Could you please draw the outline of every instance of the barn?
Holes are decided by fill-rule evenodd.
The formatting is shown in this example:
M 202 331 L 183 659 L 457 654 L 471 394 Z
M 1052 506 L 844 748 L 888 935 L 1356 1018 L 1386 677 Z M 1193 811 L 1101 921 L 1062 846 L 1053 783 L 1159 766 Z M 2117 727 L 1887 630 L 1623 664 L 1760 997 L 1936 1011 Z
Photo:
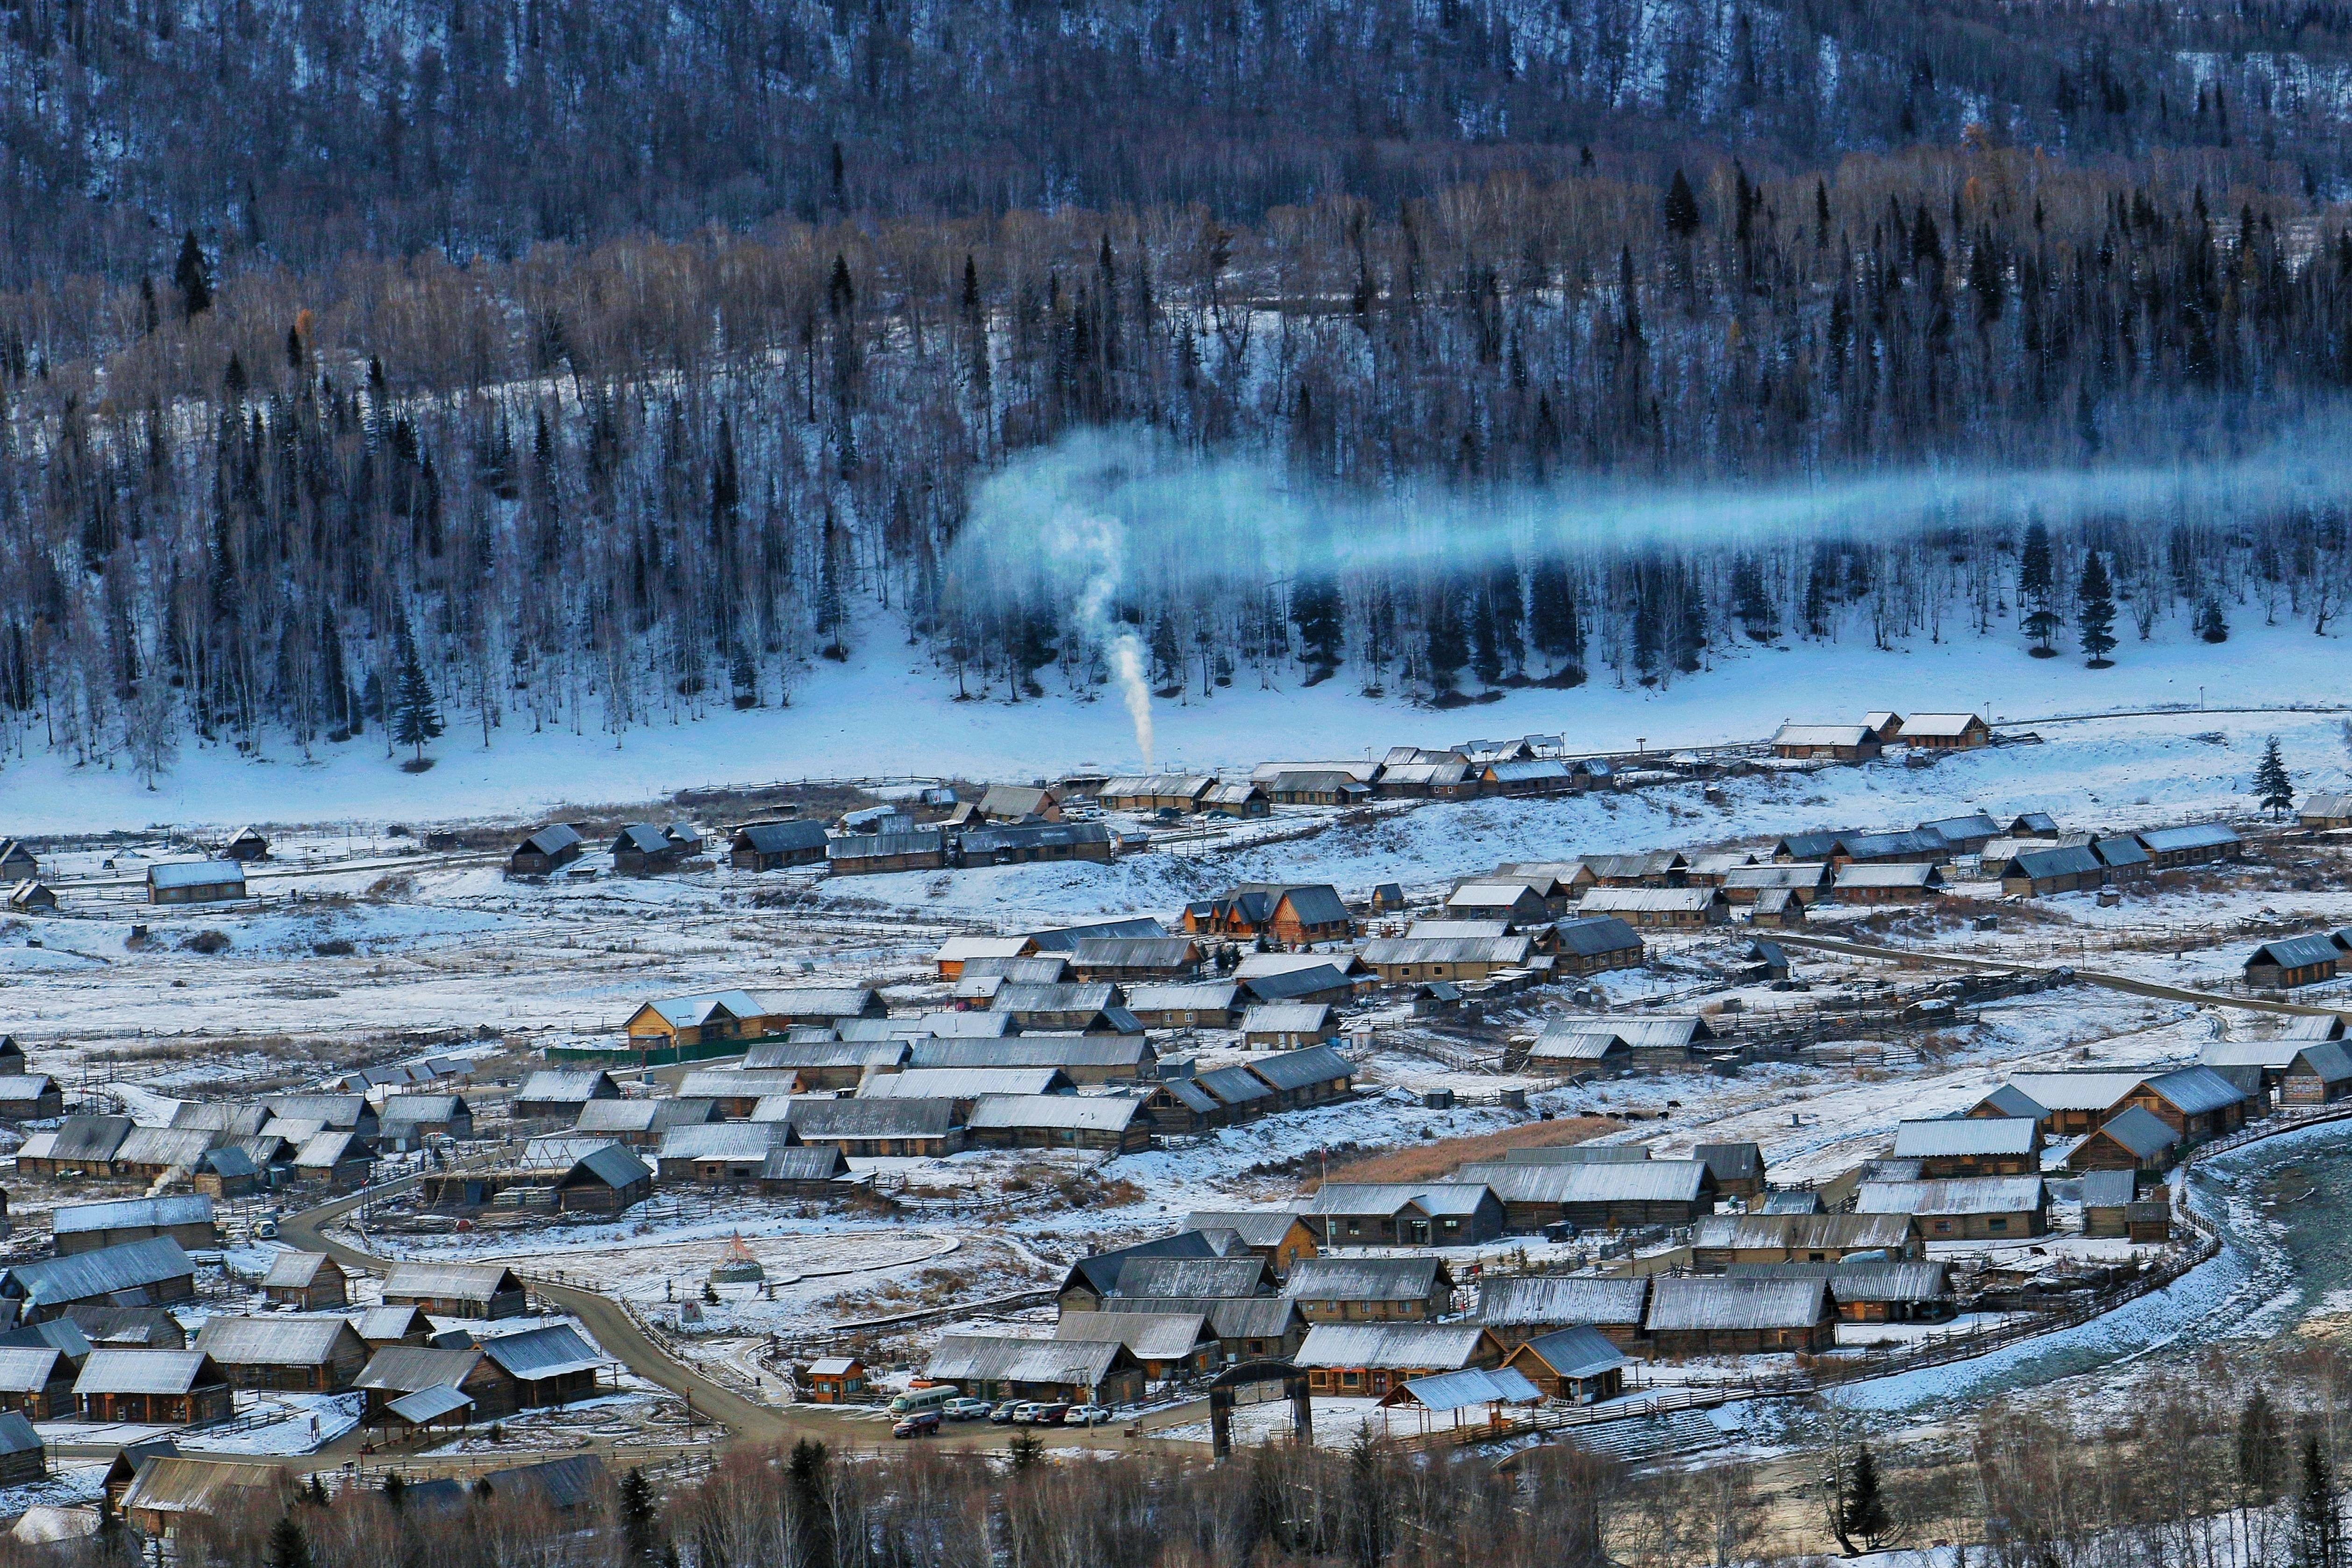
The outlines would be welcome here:
M 238 860 L 169 861 L 150 866 L 148 872 L 149 902 L 156 906 L 242 900 L 247 896 L 245 868 Z
M 1939 1181 L 1864 1181 L 1855 1203 L 1857 1214 L 1906 1215 L 1916 1219 L 1926 1240 L 2013 1240 L 2042 1236 L 2047 1232 L 2047 1190 L 2040 1175 L 1967 1178 Z
M 1696 1276 L 1654 1279 L 1644 1328 L 1654 1352 L 1666 1358 L 1790 1352 L 1819 1353 L 1834 1344 L 1836 1311 L 1827 1280 L 1817 1279 L 1765 1279 Z
M 2330 937 L 2323 933 L 2273 940 L 2256 948 L 2244 963 L 2243 976 L 2246 985 L 2259 989 L 2294 988 L 2330 981 L 2336 978 L 2341 953 Z
M 2040 1171 L 2041 1128 L 2032 1118 L 1940 1118 L 1899 1122 L 1891 1157 L 1901 1161 L 1917 1161 L 1921 1176 L 1929 1179 L 1974 1176 L 2033 1174 Z

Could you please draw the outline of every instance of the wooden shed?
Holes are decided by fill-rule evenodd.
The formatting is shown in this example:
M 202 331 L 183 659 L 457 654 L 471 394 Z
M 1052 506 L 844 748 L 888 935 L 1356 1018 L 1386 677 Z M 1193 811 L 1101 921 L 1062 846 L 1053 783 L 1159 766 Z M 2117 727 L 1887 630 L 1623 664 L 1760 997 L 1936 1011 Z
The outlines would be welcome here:
M 193 1348 L 210 1356 L 234 1386 L 242 1388 L 327 1393 L 349 1387 L 370 1359 L 369 1349 L 347 1319 L 340 1316 L 215 1317 L 206 1321 Z
M 1834 1344 L 1836 1310 L 1827 1280 L 1819 1279 L 1744 1279 L 1721 1275 L 1654 1279 L 1644 1330 L 1654 1353 L 1666 1358 L 1790 1352 L 1819 1353 Z
M 329 1254 L 282 1250 L 275 1256 L 262 1282 L 262 1295 L 273 1305 L 292 1307 L 304 1311 L 316 1311 L 342 1307 L 349 1303 L 348 1277 L 341 1265 Z

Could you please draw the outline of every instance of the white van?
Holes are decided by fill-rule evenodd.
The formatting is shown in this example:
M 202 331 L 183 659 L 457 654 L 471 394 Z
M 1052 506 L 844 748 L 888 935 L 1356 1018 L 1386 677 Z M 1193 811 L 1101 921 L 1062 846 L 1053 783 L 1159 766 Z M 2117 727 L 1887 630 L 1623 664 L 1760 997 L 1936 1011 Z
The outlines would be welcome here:
M 953 1385 L 940 1385 L 908 1392 L 892 1398 L 887 1407 L 889 1414 L 895 1416 L 910 1415 L 929 1411 L 943 1411 L 948 1405 L 962 1397 L 961 1392 Z

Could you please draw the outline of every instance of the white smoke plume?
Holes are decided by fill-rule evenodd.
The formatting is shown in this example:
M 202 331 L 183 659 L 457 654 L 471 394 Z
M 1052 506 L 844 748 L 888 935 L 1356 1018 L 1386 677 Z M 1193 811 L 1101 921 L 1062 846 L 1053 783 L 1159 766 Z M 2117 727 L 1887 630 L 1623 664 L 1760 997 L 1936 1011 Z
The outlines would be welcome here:
M 1154 769 L 1154 730 L 1144 646 L 1132 628 L 1115 622 L 1110 611 L 1119 587 L 1124 552 L 1120 524 L 1079 509 L 1063 509 L 1045 516 L 1037 532 L 1045 562 L 1060 581 L 1058 586 L 1072 594 L 1072 619 L 1084 633 L 1103 645 L 1111 674 L 1118 687 L 1133 724 L 1144 772 Z

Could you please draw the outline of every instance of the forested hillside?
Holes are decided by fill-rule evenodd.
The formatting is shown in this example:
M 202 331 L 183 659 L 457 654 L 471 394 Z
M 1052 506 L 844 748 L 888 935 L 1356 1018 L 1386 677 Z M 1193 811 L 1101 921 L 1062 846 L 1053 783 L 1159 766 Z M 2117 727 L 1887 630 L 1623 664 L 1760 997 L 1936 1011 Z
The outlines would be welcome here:
M 857 639 L 914 638 L 964 690 L 1040 697 L 1102 683 L 1107 642 L 1131 633 L 1161 689 L 1331 678 L 1424 700 L 1526 680 L 1676 680 L 1727 639 L 2003 637 L 2096 656 L 2082 635 L 2222 637 L 2237 616 L 2331 623 L 2347 585 L 2344 484 L 2324 462 L 2352 363 L 2352 245 L 2341 210 L 2347 9 L 1499 4 L 763 6 L 19 4 L 4 48 L 5 296 L 0 296 L 0 704 L 17 741 L 164 767 L 184 743 L 386 742 L 404 689 L 468 730 L 622 727 L 722 704 L 773 704 Z M 1763 533 L 1609 528 L 1608 505 L 1795 487 L 1849 496 L 1827 522 Z M 1157 528 L 1191 465 L 1241 464 L 1229 552 Z M 1114 547 L 1062 563 L 1039 522 L 1100 503 Z M 1416 548 L 1339 549 L 1379 517 L 1423 520 Z M 1969 492 L 1936 486 L 1959 472 L 2021 476 Z M 1278 494 L 1279 548 L 1249 534 Z

